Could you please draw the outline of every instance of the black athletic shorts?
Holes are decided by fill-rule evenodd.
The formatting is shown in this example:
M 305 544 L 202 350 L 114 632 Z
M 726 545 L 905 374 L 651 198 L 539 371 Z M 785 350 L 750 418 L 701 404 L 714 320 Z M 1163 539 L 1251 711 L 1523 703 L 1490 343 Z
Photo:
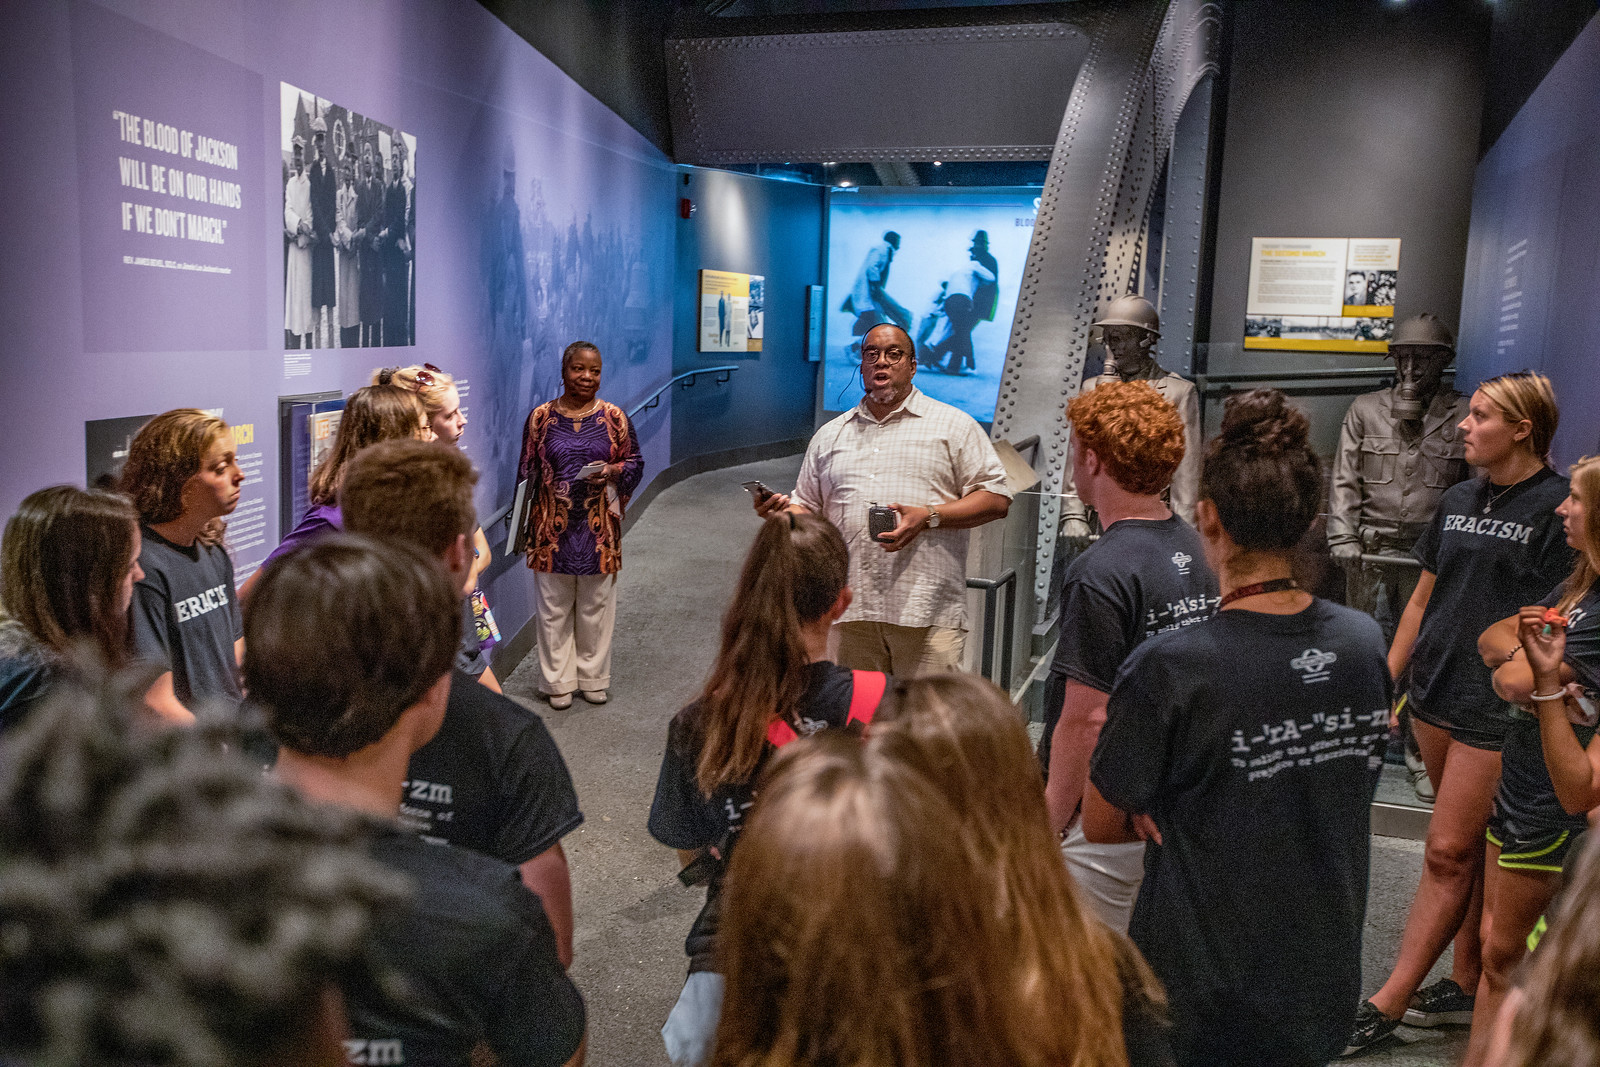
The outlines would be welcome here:
M 1486 731 L 1461 727 L 1442 720 L 1430 714 L 1407 695 L 1406 706 L 1410 716 L 1438 729 L 1448 732 L 1452 738 L 1458 742 L 1481 750 L 1499 752 L 1502 748 L 1506 730 Z
M 1491 817 L 1486 832 L 1487 840 L 1500 849 L 1498 863 L 1501 868 L 1552 873 L 1562 873 L 1565 859 L 1582 830 L 1570 827 L 1546 830 L 1519 828 L 1508 825 L 1498 809 Z

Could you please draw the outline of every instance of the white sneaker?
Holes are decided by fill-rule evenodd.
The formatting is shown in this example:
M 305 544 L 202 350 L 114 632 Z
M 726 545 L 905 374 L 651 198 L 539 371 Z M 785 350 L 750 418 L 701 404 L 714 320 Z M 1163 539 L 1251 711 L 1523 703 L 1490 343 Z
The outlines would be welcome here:
M 573 699 L 571 693 L 547 695 L 547 700 L 550 707 L 555 710 L 564 710 L 572 707 Z
M 1407 749 L 1405 753 L 1405 761 L 1408 781 L 1420 802 L 1431 805 L 1435 802 L 1434 789 L 1423 761 Z

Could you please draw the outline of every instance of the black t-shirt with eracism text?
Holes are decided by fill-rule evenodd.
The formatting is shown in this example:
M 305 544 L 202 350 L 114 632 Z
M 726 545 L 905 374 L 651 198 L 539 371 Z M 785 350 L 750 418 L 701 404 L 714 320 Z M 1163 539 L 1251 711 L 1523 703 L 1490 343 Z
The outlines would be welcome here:
M 177 700 L 193 710 L 195 703 L 217 699 L 238 705 L 243 696 L 234 642 L 243 635 L 242 620 L 236 603 L 233 565 L 225 548 L 197 543 L 185 548 L 167 540 L 147 526 L 141 526 L 142 544 L 139 561 L 145 577 L 135 584 L 130 621 L 131 638 L 136 657 L 171 671 Z
M 584 1002 L 557 957 L 554 935 L 538 898 L 521 884 L 514 867 L 465 849 L 427 840 L 391 824 L 376 829 L 371 848 L 375 859 L 411 878 L 416 892 L 410 905 L 385 909 L 377 915 L 374 938 L 377 960 L 404 983 L 404 995 L 393 996 L 380 989 L 353 989 L 347 996 L 350 1035 L 345 1044 L 348 1063 L 469 1067 L 474 1045 L 483 1040 L 506 1067 L 557 1067 L 570 1059 L 584 1036 Z
M 548 850 L 584 821 L 570 774 L 557 746 L 539 714 L 484 686 L 469 674 L 453 670 L 444 721 L 434 739 L 411 756 L 399 820 L 420 833 L 517 865 Z
M 1127 812 L 1151 814 L 1164 840 L 1146 850 L 1146 872 L 1129 932 L 1169 992 L 1179 1064 L 1324 1064 L 1340 1051 L 1360 989 L 1360 947 L 1367 893 L 1370 795 L 1387 729 L 1391 691 L 1381 631 L 1371 617 L 1320 599 L 1290 616 L 1226 609 L 1204 623 L 1153 637 L 1134 650 L 1116 679 L 1090 777 L 1107 802 Z
M 1065 678 L 1108 693 L 1124 660 L 1140 643 L 1156 634 L 1209 619 L 1218 602 L 1218 582 L 1203 558 L 1203 544 L 1197 532 L 1175 514 L 1166 520 L 1124 519 L 1115 522 L 1069 566 L 1062 588 L 1059 637 L 1046 699 L 1044 728 L 1038 752 L 1047 772 L 1052 738 L 1061 713 Z
M 1568 480 L 1547 468 L 1513 486 L 1495 487 L 1483 476 L 1447 488 L 1435 514 L 1414 549 L 1415 556 L 1436 579 L 1410 659 L 1409 699 L 1412 712 L 1431 724 L 1469 731 L 1487 747 L 1494 747 L 1510 723 L 1506 705 L 1492 690 L 1491 673 L 1477 652 L 1476 640 L 1485 628 L 1541 598 L 1571 570 L 1573 551 L 1566 543 L 1561 519 L 1554 510 L 1568 494 Z

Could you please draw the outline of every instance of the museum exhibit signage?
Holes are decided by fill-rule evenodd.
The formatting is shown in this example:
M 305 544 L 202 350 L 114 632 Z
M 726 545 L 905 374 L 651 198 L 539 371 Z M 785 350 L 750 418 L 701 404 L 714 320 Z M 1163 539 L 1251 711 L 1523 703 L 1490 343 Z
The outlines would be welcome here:
M 1252 349 L 1385 353 L 1392 330 L 1400 248 L 1400 238 L 1253 238 L 1248 288 L 1244 347 Z

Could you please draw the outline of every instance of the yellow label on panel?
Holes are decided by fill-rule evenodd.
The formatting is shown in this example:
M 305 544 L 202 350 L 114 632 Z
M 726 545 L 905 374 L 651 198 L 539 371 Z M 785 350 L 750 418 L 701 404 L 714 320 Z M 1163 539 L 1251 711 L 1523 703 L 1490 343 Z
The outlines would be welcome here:
M 1330 339 L 1290 339 L 1267 337 L 1245 337 L 1243 348 L 1291 351 L 1348 352 L 1385 354 L 1389 349 L 1386 341 Z
M 1367 305 L 1343 305 L 1342 317 L 1392 318 L 1394 310 L 1393 306 Z

